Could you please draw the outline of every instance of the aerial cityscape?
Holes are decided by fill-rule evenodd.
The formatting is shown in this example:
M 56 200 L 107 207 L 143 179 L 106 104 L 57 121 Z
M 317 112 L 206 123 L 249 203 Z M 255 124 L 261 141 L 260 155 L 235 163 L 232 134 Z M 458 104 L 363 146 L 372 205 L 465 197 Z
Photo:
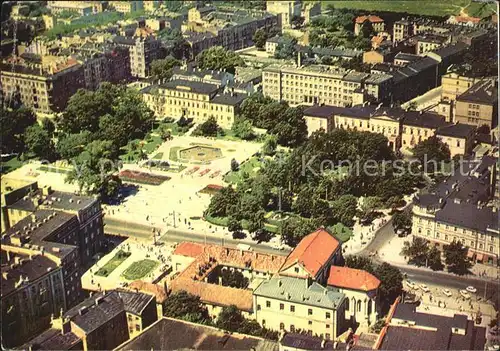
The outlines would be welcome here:
M 1 242 L 1 350 L 244 350 L 267 351 L 345 350 L 500 350 L 500 187 L 498 73 L 498 2 L 494 0 L 163 0 L 89 1 L 2 1 L 1 6 Z

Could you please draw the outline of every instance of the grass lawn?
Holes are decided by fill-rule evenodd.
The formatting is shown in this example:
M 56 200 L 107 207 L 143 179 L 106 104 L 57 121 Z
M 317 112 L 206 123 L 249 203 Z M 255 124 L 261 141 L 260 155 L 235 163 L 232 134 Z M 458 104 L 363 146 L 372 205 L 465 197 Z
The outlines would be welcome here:
M 340 240 L 345 243 L 349 240 L 353 233 L 351 229 L 345 226 L 341 223 L 337 223 L 336 225 L 329 227 L 330 231 Z
M 163 143 L 163 141 L 160 136 L 156 135 L 148 135 L 145 140 L 137 139 L 130 141 L 128 145 L 121 148 L 123 154 L 119 156 L 121 160 L 129 162 L 134 162 L 139 160 L 141 148 L 145 154 L 149 154 L 155 151 L 159 145 Z M 133 143 L 137 144 L 137 148 L 132 151 L 129 146 L 129 145 Z
M 169 151 L 169 160 L 174 162 L 179 161 L 178 155 L 178 151 L 182 148 L 178 146 L 173 146 L 175 147 L 171 147 Z
M 185 134 L 189 129 L 191 127 L 179 127 L 179 126 L 176 122 L 172 122 L 170 123 L 161 123 L 161 125 L 167 127 L 170 131 L 172 136 L 181 136 Z
M 4 162 L 3 158 L 0 165 L 0 173 L 3 174 L 13 171 L 16 169 L 20 168 L 24 163 L 24 161 L 20 160 L 18 160 L 16 156 L 13 156 L 6 159 Z
M 256 173 L 255 168 L 260 168 L 262 165 L 257 157 L 252 157 L 247 161 L 241 164 L 239 170 L 235 172 L 230 172 L 224 177 L 224 181 L 228 183 L 235 184 L 241 182 L 243 179 L 243 173 L 247 173 L 250 178 L 255 176 Z
M 324 8 L 329 4 L 333 4 L 334 8 L 344 8 L 358 10 L 375 11 L 406 12 L 412 14 L 442 16 L 455 15 L 460 13 L 460 9 L 470 4 L 467 8 L 467 13 L 472 16 L 484 17 L 492 14 L 495 7 L 493 3 L 486 5 L 468 0 L 443 0 L 439 1 L 431 0 L 375 0 L 371 1 L 365 0 L 344 0 L 340 1 L 334 0 L 323 0 L 322 4 Z
M 96 275 L 101 276 L 107 277 L 110 274 L 122 263 L 128 258 L 131 254 L 122 250 L 119 250 L 112 259 L 96 272 Z
M 130 280 L 137 280 L 142 278 L 147 275 L 151 272 L 157 267 L 159 263 L 157 261 L 148 259 L 143 260 L 139 261 L 133 263 L 124 271 L 122 275 L 125 279 Z

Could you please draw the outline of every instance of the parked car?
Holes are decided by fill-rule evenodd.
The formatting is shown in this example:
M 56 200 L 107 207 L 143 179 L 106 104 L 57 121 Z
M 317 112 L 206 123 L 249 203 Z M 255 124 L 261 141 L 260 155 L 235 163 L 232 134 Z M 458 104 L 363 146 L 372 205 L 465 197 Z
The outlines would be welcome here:
M 465 290 L 460 290 L 460 294 L 463 298 L 468 299 L 470 299 L 470 294 Z
M 430 292 L 430 289 L 424 284 L 420 284 L 419 287 L 422 291 L 426 293 Z
M 450 297 L 452 296 L 452 294 L 450 290 L 448 289 L 443 289 L 441 290 L 445 296 Z
M 477 291 L 477 289 L 476 288 L 472 286 L 468 286 L 466 289 L 466 291 L 472 293 L 476 293 Z

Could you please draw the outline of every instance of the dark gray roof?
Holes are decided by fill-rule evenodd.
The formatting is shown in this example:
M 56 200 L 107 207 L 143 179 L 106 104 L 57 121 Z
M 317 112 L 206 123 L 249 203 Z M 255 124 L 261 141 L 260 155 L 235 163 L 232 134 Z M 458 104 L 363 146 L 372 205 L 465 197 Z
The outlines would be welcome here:
M 121 313 L 125 313 L 124 303 L 116 291 L 111 291 L 113 292 L 96 294 L 64 313 L 64 318 L 68 318 L 87 334 L 103 325 Z
M 453 318 L 451 326 L 454 328 L 463 329 L 467 329 L 467 322 L 468 320 L 466 315 L 463 315 L 455 314 Z
M 210 102 L 214 103 L 233 106 L 238 105 L 247 97 L 247 95 L 240 93 L 226 93 L 222 94 L 219 94 L 214 97 Z
M 286 333 L 280 341 L 280 345 L 294 349 L 307 350 L 345 350 L 347 345 L 348 344 L 338 342 L 334 348 L 334 342 L 330 340 L 325 340 L 319 337 L 295 333 Z
M 332 117 L 335 113 L 337 107 L 328 105 L 314 105 L 310 107 L 306 107 L 304 110 L 304 116 L 308 116 L 317 117 L 327 118 Z
M 491 207 L 478 208 L 477 205 L 469 203 L 457 203 L 453 202 L 449 202 L 440 210 L 436 214 L 436 221 L 464 228 L 471 229 L 482 232 L 486 232 L 487 229 L 492 229 L 498 231 L 499 227 L 499 219 L 497 211 L 493 211 Z
M 62 350 L 83 349 L 82 340 L 76 335 L 72 332 L 65 333 L 63 334 L 60 329 L 50 328 L 45 331 L 24 345 L 18 348 L 20 349 L 25 350 L 31 349 L 36 350 Z
M 436 43 L 440 44 L 446 42 L 447 38 L 444 36 L 432 34 L 425 34 L 421 35 L 418 35 L 413 38 L 416 41 L 428 42 L 432 43 Z
M 452 56 L 465 51 L 468 47 L 467 45 L 461 42 L 458 42 L 458 43 L 445 46 L 432 51 L 432 53 L 441 57 L 441 58 L 445 58 L 451 56 Z
M 438 62 L 430 57 L 426 57 L 422 59 L 410 63 L 405 67 L 412 70 L 418 73 L 422 72 L 428 69 L 433 67 L 437 67 Z
M 397 54 L 394 59 L 397 60 L 402 60 L 410 62 L 415 61 L 421 59 L 421 56 L 413 54 L 405 53 L 401 52 Z
M 278 351 L 279 347 L 276 342 L 242 334 L 228 334 L 219 329 L 211 327 L 163 317 L 159 320 L 144 330 L 141 334 L 119 346 L 116 350 L 175 350 L 188 349 L 211 350 L 245 350 L 266 351 Z
M 458 97 L 457 96 L 457 100 L 462 101 L 483 103 L 490 104 L 495 104 L 498 100 L 498 82 L 493 79 L 484 79 L 470 87 L 470 88 Z
M 118 294 L 122 301 L 123 301 L 126 312 L 132 313 L 136 315 L 140 315 L 146 306 L 153 300 L 155 300 L 155 296 L 137 292 L 125 291 L 119 290 Z
M 210 94 L 214 93 L 218 91 L 219 87 L 213 84 L 206 83 L 202 82 L 183 80 L 177 79 L 179 80 L 173 80 L 166 83 L 160 85 L 161 88 L 166 89 L 183 91 L 188 92 L 193 92 L 201 94 Z M 181 90 L 177 87 L 186 87 L 190 90 Z
M 430 112 L 418 111 L 407 111 L 404 115 L 403 125 L 414 126 L 419 127 L 430 128 L 435 129 L 446 125 L 450 123 L 445 121 L 444 117 L 435 113 Z
M 131 46 L 135 45 L 135 39 L 129 37 L 121 36 L 116 36 L 112 39 L 114 43 L 121 45 L 126 45 Z
M 380 350 L 444 350 L 448 348 L 443 348 L 439 338 L 436 337 L 436 332 L 434 331 L 403 327 L 390 326 L 385 335 Z
M 453 125 L 444 126 L 438 129 L 437 132 L 438 135 L 449 136 L 451 137 L 462 138 L 468 137 L 475 129 L 475 127 L 470 125 L 464 124 L 451 124 Z
M 352 71 L 348 73 L 343 77 L 344 82 L 345 81 L 347 81 L 361 83 L 370 75 L 367 73 Z

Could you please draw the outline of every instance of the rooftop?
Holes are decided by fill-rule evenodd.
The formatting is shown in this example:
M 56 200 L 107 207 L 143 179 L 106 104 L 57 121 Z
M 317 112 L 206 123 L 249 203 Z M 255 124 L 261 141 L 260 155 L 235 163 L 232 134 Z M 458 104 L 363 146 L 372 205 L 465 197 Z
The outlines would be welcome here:
M 125 311 L 136 315 L 140 315 L 144 309 L 151 301 L 155 299 L 155 296 L 138 292 L 133 292 L 124 290 L 120 290 L 118 293 L 119 297 L 123 300 Z
M 457 96 L 457 100 L 462 101 L 483 103 L 488 104 L 495 104 L 498 100 L 498 81 L 494 79 L 483 79 L 477 83 L 472 86 L 466 91 L 458 97 Z
M 332 235 L 324 229 L 319 229 L 314 232 L 304 237 L 296 247 L 289 255 L 286 259 L 281 270 L 282 271 L 298 263 L 302 264 L 304 268 L 311 276 L 315 277 L 326 264 L 332 256 L 340 247 L 340 242 Z
M 411 126 L 422 127 L 426 128 L 435 129 L 449 125 L 449 123 L 445 121 L 444 117 L 435 113 L 430 112 L 418 111 L 407 111 L 404 115 L 403 126 Z
M 213 103 L 224 105 L 235 106 L 241 104 L 243 101 L 247 96 L 246 94 L 238 93 L 223 93 L 215 96 L 211 101 Z
M 285 334 L 280 341 L 281 345 L 292 349 L 309 350 L 346 350 L 347 344 L 340 342 L 335 342 L 331 340 L 325 340 L 319 337 L 306 335 L 297 333 L 285 333 Z
M 54 270 L 58 269 L 57 263 L 45 256 L 39 255 L 32 256 L 26 255 L 16 254 L 16 256 L 9 261 L 4 261 L 4 252 L 2 252 L 2 265 L 1 270 L 2 274 L 1 281 L 1 296 L 3 297 L 7 295 L 18 287 L 23 285 L 23 283 L 30 283 Z
M 64 318 L 68 318 L 87 334 L 88 334 L 111 320 L 119 314 L 125 311 L 124 303 L 117 291 L 113 291 L 106 293 L 101 293 L 95 294 L 66 312 L 63 316 Z
M 116 350 L 185 350 L 189 349 L 210 350 L 244 350 L 267 351 L 278 351 L 279 348 L 276 342 L 255 337 L 236 333 L 228 334 L 216 328 L 163 317 L 132 339 L 119 346 Z
M 474 132 L 475 128 L 474 126 L 465 124 L 453 124 L 441 127 L 437 130 L 437 135 L 439 135 L 460 138 L 465 138 L 469 136 Z
M 394 60 L 402 60 L 410 62 L 415 61 L 421 59 L 421 56 L 407 53 L 400 52 L 395 56 Z
M 254 291 L 254 295 L 266 297 L 294 303 L 305 304 L 332 310 L 337 308 L 341 304 L 345 297 L 345 295 L 336 289 L 328 287 L 324 287 L 310 279 L 306 279 L 286 276 L 275 275 L 271 279 L 263 281 Z
M 160 88 L 164 89 L 181 91 L 192 92 L 200 94 L 212 94 L 218 91 L 220 89 L 217 85 L 201 82 L 185 80 L 176 79 L 160 85 Z
M 80 344 L 82 341 L 78 336 L 71 332 L 63 334 L 60 329 L 50 328 L 44 332 L 20 347 L 20 349 L 25 350 L 62 350 L 83 349 L 83 344 Z
M 370 291 L 374 290 L 378 288 L 380 284 L 380 280 L 373 275 L 366 271 L 347 267 L 337 266 L 331 266 L 328 279 L 327 284 L 334 287 L 345 289 L 357 290 L 366 291 Z
M 304 116 L 320 117 L 324 118 L 328 118 L 333 117 L 336 110 L 336 106 L 324 105 L 312 105 L 314 106 L 306 107 L 304 110 Z
M 201 244 L 192 242 L 182 242 L 178 244 L 173 253 L 173 255 L 179 255 L 183 256 L 192 257 L 194 258 L 200 255 L 204 252 L 204 248 L 205 246 Z
M 355 20 L 356 23 L 361 24 L 368 20 L 369 22 L 374 23 L 384 22 L 384 20 L 378 16 L 374 15 L 367 15 L 369 16 L 364 15 L 362 16 L 358 16 Z

